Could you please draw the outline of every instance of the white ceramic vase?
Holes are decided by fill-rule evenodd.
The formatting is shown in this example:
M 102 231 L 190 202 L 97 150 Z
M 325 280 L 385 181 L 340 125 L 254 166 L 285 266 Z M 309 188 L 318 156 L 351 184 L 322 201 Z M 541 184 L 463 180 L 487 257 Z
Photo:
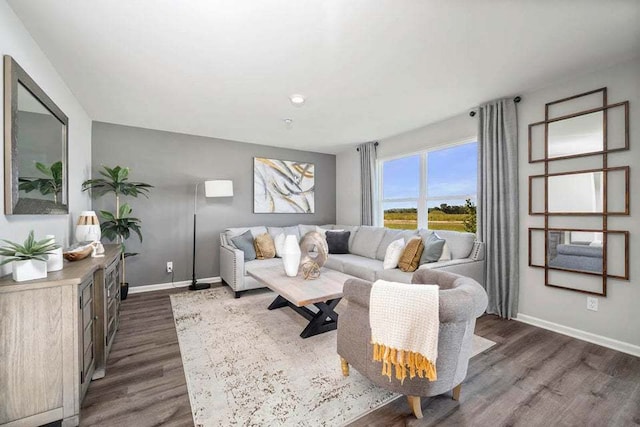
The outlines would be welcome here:
M 282 257 L 285 273 L 288 277 L 293 277 L 297 276 L 301 257 L 301 252 L 297 236 L 293 235 L 287 235 L 285 239 L 283 250 Z
M 18 261 L 12 262 L 13 271 L 12 276 L 14 281 L 20 282 L 23 281 L 39 279 L 47 277 L 47 262 L 33 259 L 28 260 Z
M 101 237 L 101 231 L 98 217 L 94 211 L 82 211 L 78 219 L 75 234 L 76 239 L 78 243 L 100 241 Z
M 51 252 L 48 256 L 47 263 L 47 272 L 60 271 L 63 267 L 63 252 L 61 246 Z M 55 235 L 47 235 L 46 238 L 50 240 L 51 243 L 55 243 Z

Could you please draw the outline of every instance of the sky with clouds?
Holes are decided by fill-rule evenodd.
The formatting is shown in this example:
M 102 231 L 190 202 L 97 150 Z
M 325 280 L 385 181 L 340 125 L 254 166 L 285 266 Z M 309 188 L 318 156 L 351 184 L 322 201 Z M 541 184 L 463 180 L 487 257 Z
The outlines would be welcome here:
M 452 196 L 458 196 L 473 195 L 472 200 L 476 204 L 477 182 L 477 144 L 475 142 L 429 152 L 427 160 L 427 198 L 438 197 L 445 197 L 445 200 L 428 200 L 428 207 L 438 206 L 443 203 L 451 205 L 464 205 L 464 197 L 460 199 L 448 198 Z M 383 199 L 408 198 L 417 198 L 419 193 L 420 161 L 420 154 L 383 162 Z M 386 202 L 384 208 L 416 207 L 416 202 Z

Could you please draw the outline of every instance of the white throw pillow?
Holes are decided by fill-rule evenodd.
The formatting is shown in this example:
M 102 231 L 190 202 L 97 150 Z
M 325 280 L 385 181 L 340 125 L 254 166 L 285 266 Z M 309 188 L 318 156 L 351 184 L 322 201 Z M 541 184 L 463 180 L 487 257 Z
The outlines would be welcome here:
M 274 240 L 274 244 L 276 252 L 276 257 L 281 258 L 283 253 L 285 240 L 286 237 L 284 233 L 281 233 L 276 236 Z
M 438 262 L 443 261 L 447 261 L 451 260 L 451 251 L 446 241 L 443 246 L 442 253 L 441 257 L 438 260 Z
M 386 250 L 385 257 L 383 263 L 383 269 L 393 269 L 397 268 L 400 259 L 404 251 L 405 247 L 405 239 L 401 238 L 390 243 Z

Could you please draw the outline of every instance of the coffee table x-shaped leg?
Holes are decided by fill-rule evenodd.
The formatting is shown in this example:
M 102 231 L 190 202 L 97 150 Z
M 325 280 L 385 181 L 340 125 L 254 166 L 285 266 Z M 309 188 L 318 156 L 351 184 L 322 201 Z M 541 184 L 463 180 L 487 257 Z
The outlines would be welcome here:
M 290 302 L 281 296 L 279 294 L 269 306 L 268 309 L 272 310 L 288 306 L 305 318 L 310 321 L 300 335 L 302 338 L 306 338 L 336 329 L 337 328 L 338 314 L 334 310 L 341 298 L 332 299 L 325 302 L 319 302 L 312 304 L 319 310 L 315 312 L 304 306 L 300 307 Z

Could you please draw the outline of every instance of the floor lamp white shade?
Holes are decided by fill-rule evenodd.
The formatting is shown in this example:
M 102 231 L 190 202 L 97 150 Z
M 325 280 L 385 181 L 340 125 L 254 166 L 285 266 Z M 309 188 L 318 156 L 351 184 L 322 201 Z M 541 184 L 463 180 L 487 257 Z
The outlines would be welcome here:
M 232 180 L 210 180 L 205 182 L 205 197 L 233 197 L 233 184 Z
M 208 180 L 204 182 L 205 186 L 205 198 L 224 197 L 233 197 L 233 184 L 232 180 Z M 193 217 L 194 221 L 193 232 L 193 247 L 192 270 L 192 282 L 190 289 L 194 290 L 205 289 L 209 287 L 209 284 L 199 284 L 196 279 L 195 270 L 196 246 L 196 237 L 197 239 L 196 227 L 198 192 L 198 187 L 200 183 L 197 183 L 195 187 L 194 200 L 194 212 Z

